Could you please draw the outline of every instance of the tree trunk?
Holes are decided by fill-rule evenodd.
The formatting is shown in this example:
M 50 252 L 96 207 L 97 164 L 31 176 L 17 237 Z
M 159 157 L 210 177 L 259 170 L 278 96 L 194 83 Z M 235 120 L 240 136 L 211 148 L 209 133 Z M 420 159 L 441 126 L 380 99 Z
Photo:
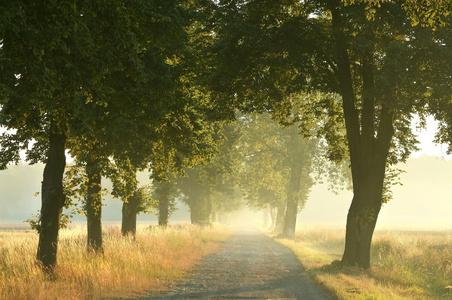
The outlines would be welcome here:
M 190 205 L 190 209 L 191 223 L 195 225 L 206 226 L 210 225 L 210 218 L 212 206 L 210 202 L 209 192 L 205 192 L 201 193 L 197 199 L 191 200 Z
M 191 223 L 195 225 L 206 226 L 210 225 L 210 213 L 208 213 L 208 209 L 203 205 L 202 205 L 196 204 L 198 205 L 190 206 L 190 211 Z
M 87 162 L 86 168 L 86 172 L 88 179 L 87 194 L 85 206 L 85 209 L 87 217 L 87 227 L 88 231 L 87 242 L 87 248 L 88 252 L 93 252 L 103 253 L 102 228 L 102 206 L 101 183 L 101 173 L 99 165 L 99 162 L 91 160 Z
M 339 8 L 335 6 L 332 10 L 332 29 L 335 40 L 337 66 L 336 75 L 339 83 L 342 101 L 352 173 L 354 195 L 347 219 L 345 248 L 342 263 L 346 265 L 357 266 L 364 268 L 370 268 L 370 251 L 372 238 L 381 205 L 386 165 L 392 138 L 394 134 L 393 113 L 383 100 L 380 107 L 376 109 L 377 94 L 373 91 L 375 87 L 374 71 L 375 65 L 372 27 L 365 28 L 368 42 L 363 48 L 361 67 L 362 91 L 362 104 L 357 106 L 354 87 L 360 84 L 354 84 L 351 69 L 351 63 L 348 54 L 346 36 L 343 30 L 348 20 L 343 20 L 343 15 Z M 334 5 L 340 5 L 338 1 Z M 375 117 L 379 114 L 379 118 Z
M 138 201 L 137 196 L 134 192 L 134 195 L 130 197 L 125 201 L 123 202 L 122 213 L 122 225 L 121 229 L 122 233 L 124 236 L 128 235 L 132 235 L 134 238 L 136 233 L 137 211 Z
M 37 260 L 42 263 L 43 268 L 51 273 L 56 265 L 57 257 L 58 233 L 60 225 L 61 215 L 65 200 L 63 189 L 63 176 L 66 163 L 65 151 L 66 135 L 59 133 L 51 132 L 49 138 L 50 145 L 46 164 L 43 175 L 41 199 L 42 203 L 40 221 L 40 227 L 37 255 Z
M 274 233 L 279 235 L 280 234 L 282 233 L 284 225 L 284 218 L 286 206 L 284 205 L 279 205 L 277 208 L 276 220 L 275 222 Z
M 265 207 L 262 211 L 263 223 L 263 228 L 268 228 L 269 220 L 271 214 L 270 209 L 269 207 Z
M 271 207 L 270 210 L 271 224 L 269 229 L 273 232 L 275 232 L 276 222 L 277 208 L 273 207 Z
M 193 224 L 195 225 L 200 223 L 201 222 L 200 211 L 198 208 L 198 205 L 196 205 L 195 201 L 191 201 L 190 206 L 189 204 L 190 210 L 190 216 L 191 224 Z
M 212 210 L 211 216 L 210 219 L 212 223 L 220 222 L 219 221 L 219 214 L 217 210 Z
M 167 227 L 169 219 L 169 207 L 171 199 L 171 187 L 172 183 L 170 182 L 162 182 L 158 184 L 157 192 L 158 190 L 158 201 L 159 209 L 158 222 L 159 226 Z
M 302 168 L 297 164 L 293 162 L 291 169 L 291 176 L 290 183 L 288 188 L 287 197 L 287 207 L 284 222 L 284 226 L 282 236 L 287 237 L 293 237 L 296 229 L 296 224 L 300 194 L 300 188 L 301 182 L 300 184 Z
M 364 268 L 370 268 L 370 255 L 372 238 L 375 227 L 382 204 L 382 198 L 384 173 L 376 172 L 372 174 L 372 170 L 369 170 L 369 175 L 355 182 L 354 191 L 354 195 L 351 206 L 348 212 L 346 230 L 346 240 L 342 263 L 346 265 L 357 266 Z
M 288 198 L 286 212 L 284 220 L 283 231 L 281 235 L 288 238 L 293 237 L 293 236 L 295 232 L 297 215 L 298 211 L 298 203 L 297 199 L 293 196 L 291 196 L 289 200 Z

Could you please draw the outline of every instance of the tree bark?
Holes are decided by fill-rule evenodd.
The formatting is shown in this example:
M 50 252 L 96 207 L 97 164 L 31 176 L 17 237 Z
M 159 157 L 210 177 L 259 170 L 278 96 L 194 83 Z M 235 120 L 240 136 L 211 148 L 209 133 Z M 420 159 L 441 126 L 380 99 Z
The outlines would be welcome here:
M 189 205 L 190 209 L 191 223 L 196 225 L 205 226 L 210 225 L 210 219 L 212 207 L 210 200 L 209 193 L 205 191 L 200 193 L 198 198 L 191 200 Z
M 370 255 L 372 239 L 378 216 L 381 208 L 382 186 L 375 181 L 371 182 L 367 179 L 360 184 L 357 190 L 361 190 L 365 187 L 369 189 L 362 192 L 355 192 L 350 209 L 347 216 L 346 235 L 345 249 L 342 259 L 343 265 L 358 266 L 366 269 L 370 267 Z
M 99 164 L 96 160 L 91 160 L 87 162 L 86 169 L 86 173 L 88 178 L 87 195 L 85 203 L 85 209 L 87 217 L 87 229 L 88 233 L 87 238 L 87 248 L 88 252 L 92 252 L 103 253 L 102 228 L 102 206 L 101 183 L 101 172 Z
M 52 128 L 49 138 L 50 143 L 47 160 L 43 175 L 41 199 L 42 203 L 41 210 L 39 239 L 37 253 L 37 259 L 45 270 L 51 272 L 56 265 L 57 258 L 58 234 L 60 225 L 61 215 L 65 200 L 63 189 L 63 176 L 66 163 L 65 150 L 65 146 L 67 138 L 65 134 L 54 132 L 54 128 Z
M 270 212 L 271 222 L 270 229 L 273 233 L 275 230 L 276 224 L 276 220 L 277 208 L 273 207 L 270 207 Z
M 289 238 L 293 236 L 295 232 L 297 215 L 298 213 L 298 202 L 293 195 L 289 198 L 287 202 L 286 214 L 285 214 L 283 230 L 281 236 Z
M 169 219 L 169 197 L 163 197 L 159 199 L 159 215 L 158 222 L 159 226 L 166 227 L 167 227 Z
M 284 225 L 283 229 L 282 236 L 287 237 L 293 237 L 296 229 L 296 223 L 298 211 L 299 200 L 300 194 L 301 176 L 302 168 L 297 163 L 293 163 L 291 169 L 291 177 L 290 182 L 287 193 L 287 205 L 286 212 L 284 220 Z
M 276 218 L 275 222 L 274 233 L 278 235 L 282 233 L 284 226 L 284 219 L 286 206 L 284 205 L 279 205 L 277 208 Z
M 387 157 L 389 153 L 390 143 L 393 134 L 392 119 L 392 113 L 383 107 L 379 130 L 379 139 L 376 145 L 375 151 L 372 156 L 368 167 L 360 170 L 361 177 L 357 179 L 355 174 L 353 187 L 354 195 L 350 209 L 347 217 L 346 236 L 346 243 L 342 263 L 346 265 L 358 266 L 362 268 L 370 268 L 370 254 L 372 237 L 381 208 Z M 363 161 L 360 165 L 365 165 Z M 366 161 L 370 160 L 366 157 Z
M 136 233 L 137 211 L 138 201 L 137 196 L 135 193 L 125 201 L 123 202 L 122 213 L 122 225 L 121 229 L 122 233 L 124 236 L 128 235 L 132 235 L 134 238 Z
M 271 214 L 270 209 L 269 207 L 265 207 L 262 211 L 263 223 L 263 228 L 268 228 L 269 220 Z
M 159 201 L 158 199 L 159 211 L 158 221 L 159 226 L 167 227 L 169 218 L 169 207 L 171 195 L 170 194 L 170 183 L 166 182 L 162 182 L 164 183 L 160 183 L 159 192 Z
M 393 113 L 383 102 L 379 111 L 378 125 L 375 124 L 376 108 L 375 104 L 376 94 L 372 91 L 374 87 L 374 66 L 372 38 L 373 34 L 371 27 L 363 29 L 368 36 L 368 45 L 363 47 L 361 76 L 362 82 L 362 100 L 361 117 L 358 110 L 347 47 L 346 37 L 342 29 L 345 21 L 338 7 L 333 7 L 332 12 L 332 27 L 335 40 L 337 67 L 336 76 L 340 86 L 351 165 L 354 195 L 347 218 L 345 251 L 342 260 L 343 265 L 357 266 L 364 268 L 370 268 L 370 253 L 372 237 L 381 207 L 386 165 L 392 138 L 394 134 Z

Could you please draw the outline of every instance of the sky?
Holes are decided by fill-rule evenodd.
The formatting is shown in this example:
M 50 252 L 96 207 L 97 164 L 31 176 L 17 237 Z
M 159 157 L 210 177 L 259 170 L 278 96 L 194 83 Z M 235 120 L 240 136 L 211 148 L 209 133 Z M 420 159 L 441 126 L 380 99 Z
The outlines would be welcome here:
M 452 156 L 447 154 L 447 149 L 448 149 L 447 145 L 443 144 L 436 144 L 433 142 L 436 131 L 437 126 L 438 122 L 432 117 L 430 115 L 427 119 L 427 129 L 418 130 L 416 129 L 414 123 L 412 127 L 413 131 L 417 134 L 419 142 L 420 142 L 419 147 L 421 150 L 416 152 L 411 155 L 411 157 L 417 158 L 422 155 L 437 156 L 442 157 L 448 161 Z

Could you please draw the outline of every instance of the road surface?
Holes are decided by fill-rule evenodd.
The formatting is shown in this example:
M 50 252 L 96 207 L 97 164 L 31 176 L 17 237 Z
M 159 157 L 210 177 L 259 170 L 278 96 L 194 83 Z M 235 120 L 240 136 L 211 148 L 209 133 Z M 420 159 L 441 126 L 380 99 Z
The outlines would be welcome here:
M 256 229 L 237 230 L 224 244 L 219 251 L 205 258 L 189 274 L 186 280 L 174 284 L 169 291 L 158 295 L 150 295 L 149 299 L 333 299 L 307 278 L 306 272 L 295 257 L 292 251 L 269 238 Z

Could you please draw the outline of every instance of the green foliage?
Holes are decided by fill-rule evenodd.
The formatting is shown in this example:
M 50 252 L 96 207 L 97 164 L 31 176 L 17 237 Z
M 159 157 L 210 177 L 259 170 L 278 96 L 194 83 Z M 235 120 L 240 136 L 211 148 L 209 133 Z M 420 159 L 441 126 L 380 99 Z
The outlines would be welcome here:
M 209 71 L 205 76 L 205 81 L 212 90 L 212 97 L 226 108 L 236 107 L 245 112 L 257 111 L 261 112 L 269 111 L 282 118 L 290 115 L 292 106 L 289 96 L 292 92 L 305 86 L 306 81 L 304 72 L 298 72 L 297 68 L 308 70 L 317 65 L 302 52 L 311 45 L 310 41 L 305 43 L 307 36 L 314 37 L 308 33 L 309 29 L 304 27 L 303 20 L 310 12 L 306 3 L 295 1 L 219 1 L 211 9 L 206 21 L 206 25 L 200 29 L 203 35 L 208 37 L 209 42 L 203 44 L 206 57 L 205 63 Z M 293 56 L 287 49 L 296 51 Z M 294 15 L 292 20 L 292 11 Z
M 29 224 L 32 229 L 33 231 L 34 229 L 37 233 L 41 233 L 42 229 L 41 230 L 40 213 L 38 210 L 38 212 L 35 216 L 35 214 L 32 214 L 31 218 L 30 218 L 24 221 Z
M 317 139 L 305 139 L 300 135 L 296 126 L 284 128 L 271 119 L 268 114 L 255 114 L 247 116 L 243 116 L 239 118 L 242 134 L 239 147 L 244 156 L 242 165 L 240 185 L 247 198 L 249 206 L 262 208 L 267 206 L 278 207 L 285 204 L 288 197 L 295 197 L 301 208 L 303 207 L 310 189 L 314 182 L 310 172 L 320 169 L 314 165 L 322 160 L 314 158 L 321 155 Z M 297 174 L 295 178 L 293 173 Z
M 98 157 L 105 169 L 108 157 L 114 156 L 116 160 L 130 160 L 138 169 L 149 163 L 152 157 L 153 176 L 159 177 L 171 168 L 181 170 L 184 163 L 212 155 L 211 128 L 204 113 L 212 108 L 212 104 L 203 92 L 193 89 L 192 77 L 196 63 L 196 58 L 189 46 L 189 37 L 186 31 L 194 16 L 194 3 L 190 1 L 158 1 L 133 1 L 125 5 L 124 1 L 114 1 L 106 4 L 101 1 L 79 1 L 64 3 L 49 2 L 41 6 L 21 1 L 0 4 L 2 23 L 0 34 L 2 43 L 0 50 L 1 64 L 0 98 L 2 102 L 2 112 L 0 118 L 2 125 L 12 130 L 2 138 L 1 166 L 5 167 L 9 161 L 19 161 L 19 150 L 26 149 L 31 141 L 36 141 L 28 154 L 28 161 L 45 161 L 47 153 L 47 140 L 50 120 L 54 121 L 62 131 L 68 134 L 71 154 L 82 164 L 92 157 Z
M 217 123 L 217 130 L 216 134 L 218 138 L 214 140 L 218 153 L 209 160 L 200 161 L 191 168 L 185 168 L 185 176 L 176 177 L 177 186 L 182 194 L 182 200 L 188 204 L 192 211 L 201 210 L 207 219 L 208 219 L 214 210 L 218 212 L 228 212 L 229 208 L 225 202 L 235 198 L 239 179 L 238 172 L 241 162 L 240 150 L 236 147 L 240 134 L 239 128 L 236 123 Z
M 323 93 L 318 91 L 306 94 L 293 95 L 295 106 L 295 113 L 292 122 L 298 126 L 301 134 L 305 137 L 315 137 L 325 141 L 326 157 L 330 160 L 338 164 L 349 157 L 347 146 L 348 146 L 346 134 L 344 115 L 342 109 L 342 101 L 339 95 L 335 93 Z
M 407 11 L 407 15 L 410 17 L 412 26 L 416 26 L 420 24 L 422 26 L 428 26 L 434 28 L 438 26 L 444 26 L 448 23 L 444 19 L 450 15 L 452 11 L 452 2 L 449 0 L 438 0 L 434 1 L 424 0 L 419 1 L 402 1 L 402 7 Z M 383 4 L 388 2 L 388 0 L 340 0 L 346 5 L 352 5 L 358 3 L 365 3 L 366 7 L 366 12 L 368 20 L 374 20 L 376 11 L 381 8 Z
M 66 204 L 65 206 L 67 209 L 72 208 L 71 216 L 77 214 L 80 215 L 86 215 L 87 212 L 86 201 L 88 194 L 88 178 L 86 173 L 85 166 L 77 165 L 73 165 L 68 167 L 67 165 L 63 180 L 64 193 L 66 198 Z M 105 188 L 101 188 L 101 197 L 108 195 L 109 191 Z
M 64 193 L 66 198 L 66 202 L 72 205 L 82 202 L 87 192 L 87 183 L 88 179 L 87 178 L 83 167 L 75 165 L 73 166 L 67 166 L 66 171 L 64 175 L 63 181 Z
M 216 21 L 208 30 L 214 30 L 212 53 L 216 55 L 212 60 L 212 88 L 221 96 L 236 102 L 245 110 L 268 111 L 282 123 L 291 122 L 290 113 L 295 106 L 300 112 L 295 116 L 302 121 L 302 134 L 314 134 L 311 129 L 321 123 L 315 133 L 328 141 L 330 159 L 337 160 L 347 157 L 347 138 L 342 110 L 342 99 L 336 95 L 341 93 L 338 79 L 337 56 L 334 50 L 330 11 L 336 4 L 312 1 L 304 3 L 267 3 L 228 1 L 219 3 L 211 17 Z M 337 8 L 351 22 L 343 23 L 348 45 L 351 64 L 351 76 L 358 118 L 367 119 L 362 113 L 364 98 L 374 98 L 376 102 L 371 134 L 376 137 L 382 105 L 387 105 L 396 115 L 394 119 L 395 131 L 391 156 L 391 163 L 402 161 L 414 150 L 416 141 L 410 130 L 410 121 L 414 112 L 423 113 L 428 99 L 427 73 L 430 59 L 434 59 L 434 55 L 429 55 L 436 45 L 432 41 L 431 29 L 413 28 L 410 24 L 405 10 L 396 3 L 385 1 L 369 1 L 364 5 L 348 1 L 346 6 L 337 4 Z M 363 91 L 362 66 L 366 51 L 373 51 L 373 73 L 374 87 Z M 368 6 L 377 7 L 372 20 L 367 20 L 365 12 Z M 275 75 L 282 69 L 290 79 L 283 84 L 278 83 L 285 76 Z M 261 12 L 258 5 L 267 5 L 266 13 Z M 367 25 L 368 31 L 361 29 Z
M 136 196 L 138 200 L 137 203 L 138 203 L 137 208 L 137 214 L 143 213 L 147 214 L 151 213 L 153 214 L 157 214 L 158 203 L 155 197 L 153 197 L 153 190 L 151 186 L 152 185 L 145 185 L 138 188 L 137 189 L 135 193 L 135 198 Z
M 449 0 L 439 0 L 433 1 L 424 0 L 420 1 L 407 1 L 402 5 L 407 11 L 408 15 L 411 19 L 412 26 L 416 26 L 419 24 L 422 26 L 427 26 L 436 29 L 443 26 L 448 26 L 448 22 L 447 17 L 451 14 L 452 10 L 452 2 Z
M 158 207 L 158 202 L 163 201 L 168 203 L 168 217 L 177 209 L 177 205 L 176 198 L 181 194 L 177 186 L 175 177 L 171 174 L 168 174 L 168 181 L 160 181 L 162 182 L 154 181 L 152 184 L 153 189 L 152 194 L 153 199 L 155 199 L 155 207 Z M 156 211 L 155 214 L 161 213 Z
M 133 195 L 136 190 L 137 184 L 136 174 L 137 170 L 131 163 L 129 159 L 125 159 L 114 163 L 110 163 L 106 172 L 107 177 L 112 181 L 113 187 L 111 193 L 114 197 L 118 198 L 125 199 Z
M 66 209 L 70 209 L 70 211 L 62 213 L 61 216 L 59 227 L 59 229 L 67 228 L 70 223 L 71 223 L 71 219 L 76 215 L 80 215 L 84 213 L 83 212 L 80 208 L 76 207 L 65 207 Z M 36 214 L 32 214 L 31 218 L 28 219 L 23 222 L 25 222 L 29 224 L 32 230 L 34 230 L 39 234 L 43 232 L 43 229 L 41 221 L 41 215 L 39 210 Z M 50 224 L 49 227 L 51 226 Z
M 73 165 L 75 166 L 67 166 L 64 174 L 63 183 L 63 190 L 65 197 L 65 202 L 63 207 L 65 210 L 61 215 L 60 224 L 60 228 L 66 228 L 71 223 L 71 219 L 76 215 L 85 215 L 84 204 L 86 193 L 86 187 L 87 179 L 81 166 Z M 32 214 L 31 218 L 27 219 L 25 222 L 29 223 L 32 229 L 39 233 L 42 231 L 41 222 L 41 216 L 39 210 L 37 214 Z M 37 192 L 33 195 L 36 197 L 41 193 Z M 105 194 L 108 191 L 104 190 Z
M 431 113 L 442 122 L 438 140 L 449 142 L 452 138 L 450 94 L 451 52 L 449 46 L 451 1 L 377 1 L 366 0 L 332 1 L 207 1 L 165 0 L 124 2 L 76 1 L 62 3 L 51 1 L 41 5 L 24 1 L 5 1 L 0 4 L 0 105 L 0 124 L 9 130 L 1 136 L 0 169 L 20 160 L 19 150 L 27 150 L 27 160 L 32 163 L 46 160 L 51 121 L 57 130 L 68 135 L 68 149 L 82 167 L 92 158 L 114 183 L 113 195 L 127 200 L 137 190 L 136 171 L 149 167 L 155 180 L 163 181 L 169 173 L 184 174 L 184 167 L 196 167 L 195 180 L 222 200 L 221 194 L 235 195 L 239 168 L 246 168 L 242 180 L 251 199 L 265 199 L 263 203 L 280 202 L 286 195 L 285 185 L 290 173 L 287 165 L 300 163 L 288 157 L 303 158 L 303 147 L 284 137 L 283 131 L 268 124 L 255 125 L 262 120 L 256 116 L 239 119 L 243 128 L 256 131 L 240 139 L 247 141 L 236 147 L 240 130 L 218 120 L 233 120 L 236 107 L 243 112 L 269 113 L 273 119 L 286 126 L 295 124 L 303 137 L 321 138 L 327 157 L 338 165 L 323 163 L 314 155 L 314 169 L 329 173 L 331 178 L 342 178 L 350 165 L 357 166 L 348 149 L 359 149 L 361 157 L 375 157 L 375 145 L 385 139 L 383 120 L 389 114 L 391 130 L 388 165 L 404 162 L 416 146 L 416 139 L 409 128 L 413 115 Z M 86 191 L 82 179 L 74 170 L 66 172 L 69 181 L 65 185 L 68 205 L 77 202 Z M 343 63 L 349 70 L 350 103 L 344 103 Z M 341 33 L 347 59 L 343 61 L 338 53 L 337 32 Z M 333 24 L 332 14 L 337 11 L 343 21 Z M 248 154 L 243 165 L 238 150 Z M 352 116 L 343 113 L 344 107 L 351 107 Z M 396 177 L 388 172 L 386 183 Z M 369 169 L 367 163 L 360 163 L 363 169 Z M 288 153 L 291 148 L 301 152 Z
M 395 167 L 387 166 L 386 171 L 384 182 L 383 189 L 382 203 L 388 203 L 392 198 L 393 200 L 393 194 L 391 190 L 391 187 L 397 185 L 403 185 L 400 179 L 400 175 L 404 173 L 405 173 L 405 171 Z
M 119 198 L 124 202 L 127 202 L 129 198 L 134 197 L 137 202 L 137 214 L 142 213 L 151 213 L 156 214 L 155 209 L 158 207 L 156 199 L 152 196 L 153 192 L 153 188 L 150 184 L 139 187 L 136 175 L 138 169 L 132 165 L 130 160 L 127 159 L 122 161 L 110 162 L 106 171 L 106 176 L 112 181 L 113 187 L 111 193 L 114 197 Z

